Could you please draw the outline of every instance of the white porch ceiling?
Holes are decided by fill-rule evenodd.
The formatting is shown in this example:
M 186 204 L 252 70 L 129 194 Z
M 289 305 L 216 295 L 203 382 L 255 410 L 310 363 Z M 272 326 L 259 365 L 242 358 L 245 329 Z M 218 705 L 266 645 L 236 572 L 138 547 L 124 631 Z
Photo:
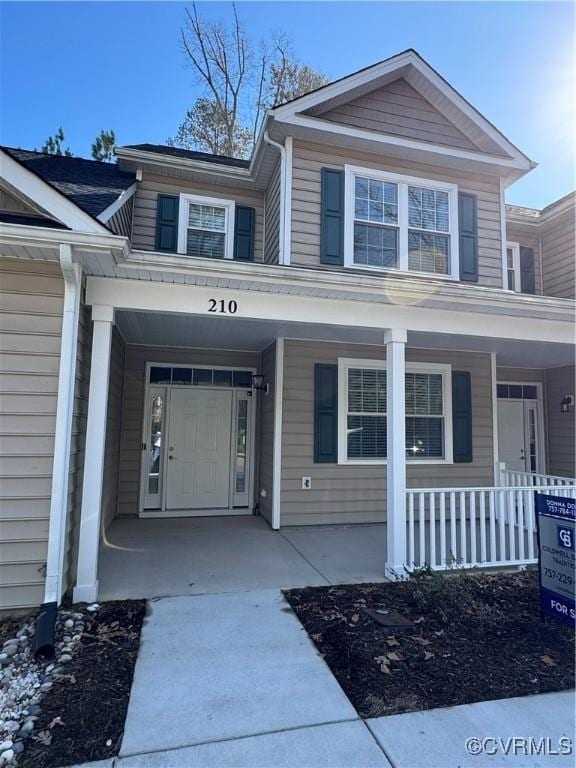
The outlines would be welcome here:
M 230 317 L 226 318 L 119 310 L 116 314 L 116 324 L 126 343 L 151 346 L 204 348 L 246 351 L 262 351 L 278 337 L 308 340 L 375 345 L 383 344 L 383 331 L 375 328 L 347 328 L 339 326 L 312 325 L 307 323 L 287 323 L 253 320 Z M 455 350 L 478 352 L 496 352 L 498 365 L 512 367 L 537 368 L 551 368 L 574 364 L 574 348 L 569 345 L 487 338 L 454 334 L 423 333 L 408 331 L 408 345 L 413 348 Z

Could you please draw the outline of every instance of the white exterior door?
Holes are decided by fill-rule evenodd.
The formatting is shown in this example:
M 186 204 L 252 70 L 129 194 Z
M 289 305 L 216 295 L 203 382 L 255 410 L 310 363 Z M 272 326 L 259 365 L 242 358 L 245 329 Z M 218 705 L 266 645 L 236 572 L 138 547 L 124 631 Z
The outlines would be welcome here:
M 230 500 L 230 476 L 232 409 L 232 391 L 191 388 L 181 389 L 173 388 L 171 395 L 169 438 L 167 468 L 167 485 L 166 506 L 168 510 L 200 510 L 228 508 Z
M 498 418 L 499 460 L 505 463 L 507 470 L 522 472 L 528 471 L 526 463 L 524 406 L 523 401 L 507 400 L 498 400 Z

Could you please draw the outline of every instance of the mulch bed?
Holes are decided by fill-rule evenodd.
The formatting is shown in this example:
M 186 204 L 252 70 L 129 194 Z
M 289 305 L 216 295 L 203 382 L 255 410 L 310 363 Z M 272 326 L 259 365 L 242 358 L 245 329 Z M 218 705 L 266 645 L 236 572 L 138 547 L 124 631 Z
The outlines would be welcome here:
M 464 573 L 454 575 L 422 574 L 406 582 L 295 589 L 284 592 L 285 596 L 360 716 L 365 718 L 568 689 L 574 687 L 574 631 L 550 617 L 541 622 L 537 575 L 534 571 L 510 574 L 483 575 Z M 364 613 L 364 609 L 398 613 L 414 622 L 407 630 L 392 631 Z
M 84 606 L 73 607 L 83 613 L 85 625 L 79 647 L 66 669 L 68 679 L 57 681 L 41 703 L 42 712 L 18 764 L 26 768 L 52 768 L 108 758 L 118 755 L 122 738 L 130 691 L 145 611 L 145 601 L 140 600 L 105 602 L 93 613 L 86 611 Z

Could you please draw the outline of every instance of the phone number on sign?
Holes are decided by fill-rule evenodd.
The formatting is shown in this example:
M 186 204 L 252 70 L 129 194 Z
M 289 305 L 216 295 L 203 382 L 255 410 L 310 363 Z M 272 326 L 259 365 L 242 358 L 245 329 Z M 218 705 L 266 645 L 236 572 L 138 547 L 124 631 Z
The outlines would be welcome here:
M 557 581 L 562 584 L 571 585 L 574 583 L 573 577 L 562 573 L 550 568 L 545 568 L 544 573 L 545 577 L 553 579 Z

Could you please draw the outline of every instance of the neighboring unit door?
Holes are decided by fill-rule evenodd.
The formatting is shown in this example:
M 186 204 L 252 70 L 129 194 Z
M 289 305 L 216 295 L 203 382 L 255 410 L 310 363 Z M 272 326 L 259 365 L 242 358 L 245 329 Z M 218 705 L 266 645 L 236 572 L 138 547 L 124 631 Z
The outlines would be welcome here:
M 505 463 L 506 469 L 519 472 L 529 471 L 526 465 L 525 438 L 524 404 L 522 401 L 508 400 L 498 400 L 498 446 L 499 460 Z
M 184 509 L 197 510 L 224 508 L 229 507 L 231 444 L 232 392 L 193 388 L 179 389 L 173 388 L 171 393 L 169 443 L 168 449 L 166 506 L 168 510 Z

